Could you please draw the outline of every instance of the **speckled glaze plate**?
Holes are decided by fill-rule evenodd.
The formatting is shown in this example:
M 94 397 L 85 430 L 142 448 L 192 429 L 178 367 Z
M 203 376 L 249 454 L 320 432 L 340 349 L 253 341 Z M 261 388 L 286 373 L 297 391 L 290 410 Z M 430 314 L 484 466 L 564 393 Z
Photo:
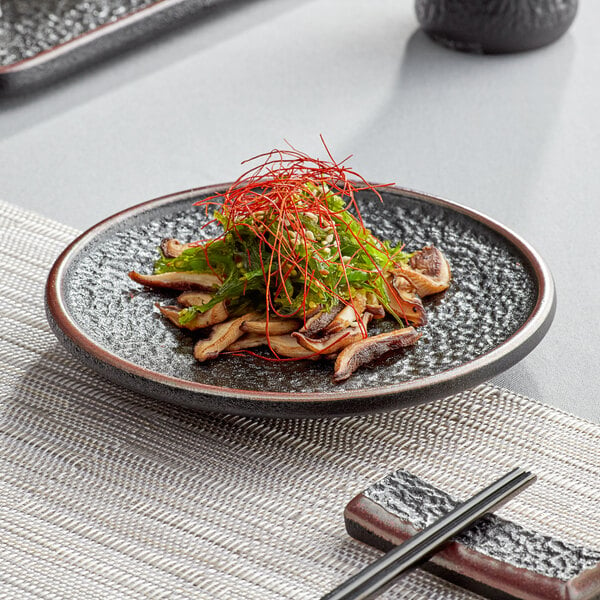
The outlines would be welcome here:
M 404 242 L 408 251 L 434 243 L 450 259 L 454 279 L 448 292 L 424 303 L 429 319 L 419 343 L 358 371 L 343 384 L 332 383 L 332 364 L 327 361 L 298 361 L 277 363 L 250 356 L 223 356 L 209 363 L 197 363 L 192 354 L 194 338 L 165 321 L 154 306 L 156 302 L 168 302 L 170 295 L 143 288 L 128 279 L 129 270 L 151 273 L 161 238 L 174 237 L 185 242 L 215 235 L 210 226 L 200 231 L 207 218 L 193 203 L 203 197 L 225 189 L 225 184 L 179 193 L 140 204 L 104 220 L 80 236 L 61 254 L 50 272 L 46 290 L 48 319 L 56 335 L 75 356 L 104 376 L 124 386 L 156 398 L 204 410 L 264 416 L 297 417 L 367 413 L 428 401 L 477 385 L 515 364 L 537 345 L 551 324 L 555 306 L 555 294 L 551 274 L 539 256 L 526 242 L 496 222 L 463 206 L 402 188 L 387 188 L 380 202 L 371 191 L 357 195 L 364 222 L 380 238 Z

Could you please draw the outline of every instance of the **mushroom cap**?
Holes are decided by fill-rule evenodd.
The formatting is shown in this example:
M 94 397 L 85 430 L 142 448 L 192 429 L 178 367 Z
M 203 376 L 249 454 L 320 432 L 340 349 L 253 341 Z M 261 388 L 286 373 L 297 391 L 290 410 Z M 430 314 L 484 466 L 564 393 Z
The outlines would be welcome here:
M 220 302 L 210 309 L 203 313 L 196 313 L 191 320 L 181 324 L 179 318 L 180 312 L 180 308 L 175 306 L 161 306 L 157 304 L 158 309 L 160 310 L 161 314 L 178 327 L 193 331 L 209 327 L 222 322 L 228 318 L 228 312 L 224 302 Z
M 343 303 L 339 302 L 338 304 L 328 311 L 322 310 L 318 310 L 307 319 L 305 326 L 300 329 L 300 332 L 305 334 L 310 337 L 315 335 L 329 325 L 335 318 L 338 313 L 341 312 L 344 307 Z
M 299 344 L 311 351 L 317 354 L 332 354 L 337 352 L 349 344 L 364 338 L 366 328 L 373 315 L 369 313 L 364 313 L 361 318 L 362 326 L 355 322 L 353 326 L 350 326 L 336 332 L 327 334 L 320 338 L 312 338 L 301 332 L 295 332 L 291 335 L 296 338 Z
M 175 258 L 181 255 L 183 251 L 190 247 L 189 244 L 182 243 L 175 239 L 171 238 L 164 238 L 160 244 L 160 248 L 164 256 L 168 258 Z
M 427 246 L 422 249 L 414 253 L 407 266 L 400 267 L 398 270 L 413 284 L 419 296 L 424 297 L 441 292 L 448 288 L 451 280 L 451 269 L 447 260 L 441 251 L 433 246 Z
M 169 272 L 153 275 L 146 275 L 140 274 L 134 271 L 130 271 L 128 275 L 133 281 L 149 287 L 158 288 L 165 288 L 177 290 L 214 290 L 222 283 L 221 279 L 215 275 L 210 273 L 200 273 L 188 271 L 177 271 Z
M 213 326 L 213 328 L 208 338 L 199 340 L 194 347 L 194 356 L 198 361 L 203 362 L 217 357 L 219 353 L 223 351 L 244 334 L 240 327 L 243 322 L 255 316 L 251 313 Z
M 253 333 L 265 335 L 268 333 L 270 336 L 287 334 L 297 330 L 301 324 L 299 320 L 291 318 L 281 318 L 273 317 L 268 320 L 264 317 L 256 320 L 246 321 L 242 324 L 242 331 L 249 333 Z
M 229 351 L 239 351 L 255 347 L 265 346 L 270 344 L 271 349 L 279 356 L 288 358 L 309 359 L 315 359 L 319 356 L 308 350 L 303 346 L 299 344 L 297 340 L 289 334 L 285 335 L 270 335 L 268 336 L 259 334 L 249 333 L 240 338 L 226 349 Z
M 185 307 L 200 306 L 206 303 L 213 298 L 210 293 L 201 291 L 185 291 L 177 297 L 178 303 Z
M 394 273 L 386 280 L 390 291 L 390 307 L 396 316 L 401 318 L 416 326 L 425 325 L 427 322 L 427 317 L 421 299 L 417 293 L 415 288 L 408 278 L 403 274 Z
M 346 379 L 360 367 L 370 363 L 384 355 L 394 350 L 412 345 L 421 337 L 422 333 L 417 331 L 412 326 L 368 337 L 362 340 L 357 341 L 345 347 L 337 356 L 334 368 L 334 381 L 339 382 Z

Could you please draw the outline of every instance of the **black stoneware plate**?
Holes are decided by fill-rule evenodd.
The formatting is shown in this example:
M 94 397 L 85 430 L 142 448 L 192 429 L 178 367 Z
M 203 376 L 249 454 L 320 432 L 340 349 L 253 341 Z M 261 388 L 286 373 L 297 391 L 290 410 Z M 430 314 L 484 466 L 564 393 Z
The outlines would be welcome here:
M 174 237 L 184 242 L 215 235 L 216 229 L 199 227 L 209 219 L 192 202 L 228 187 L 223 185 L 183 192 L 143 203 L 106 219 L 77 238 L 59 257 L 49 275 L 46 293 L 49 321 L 54 331 L 67 348 L 90 367 L 117 383 L 155 398 L 212 411 L 280 417 L 356 414 L 391 409 L 437 398 L 477 385 L 511 366 L 533 349 L 549 328 L 556 304 L 551 274 L 535 251 L 516 235 L 486 217 L 454 203 L 400 188 L 386 188 L 382 202 L 370 191 L 356 196 L 366 225 L 380 238 L 405 242 L 408 252 L 433 243 L 449 258 L 454 278 L 447 293 L 425 302 L 428 321 L 417 344 L 356 372 L 345 383 L 332 383 L 332 364 L 327 361 L 297 361 L 278 363 L 247 356 L 223 356 L 209 363 L 197 363 L 192 355 L 193 337 L 174 327 L 159 315 L 154 303 L 168 301 L 171 296 L 135 285 L 127 275 L 130 270 L 151 273 L 161 238 Z

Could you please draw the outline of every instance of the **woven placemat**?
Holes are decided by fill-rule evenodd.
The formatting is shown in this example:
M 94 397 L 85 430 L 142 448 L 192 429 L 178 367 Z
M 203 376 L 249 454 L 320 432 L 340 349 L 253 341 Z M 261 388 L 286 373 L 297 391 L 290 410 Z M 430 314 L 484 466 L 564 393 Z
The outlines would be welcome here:
M 379 555 L 377 551 L 346 536 L 342 511 L 352 496 L 386 474 L 401 467 L 458 497 L 465 497 L 516 465 L 529 467 L 539 476 L 539 481 L 501 510 L 499 515 L 566 542 L 600 548 L 600 427 L 509 391 L 487 385 L 426 405 L 367 416 L 311 420 L 276 420 L 204 414 L 164 404 L 117 387 L 79 364 L 59 345 L 46 323 L 43 301 L 45 279 L 51 263 L 77 231 L 0 202 L 0 233 L 6 258 L 0 274 L 0 415 L 0 598 L 103 598 L 307 599 L 317 598 Z M 474 599 L 478 596 L 417 570 L 381 596 L 390 599 Z

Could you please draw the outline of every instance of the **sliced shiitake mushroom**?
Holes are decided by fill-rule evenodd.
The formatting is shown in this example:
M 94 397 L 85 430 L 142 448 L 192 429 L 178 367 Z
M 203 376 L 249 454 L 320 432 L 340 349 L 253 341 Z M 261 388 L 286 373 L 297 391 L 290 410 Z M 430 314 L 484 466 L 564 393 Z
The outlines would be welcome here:
M 208 338 L 197 341 L 194 347 L 194 356 L 198 361 L 203 362 L 217 357 L 219 353 L 227 348 L 245 333 L 241 329 L 241 323 L 256 316 L 253 314 L 249 314 L 213 326 L 212 330 Z
M 229 315 L 224 302 L 220 302 L 203 313 L 197 312 L 192 319 L 182 324 L 179 320 L 180 308 L 175 306 L 163 306 L 157 305 L 162 315 L 178 327 L 190 330 L 192 331 L 205 328 L 226 321 Z M 199 302 L 194 305 L 201 305 Z
M 177 297 L 178 303 L 185 307 L 200 306 L 206 303 L 213 298 L 210 293 L 201 291 L 185 291 Z
M 213 274 L 182 271 L 183 272 L 170 272 L 154 275 L 143 275 L 131 270 L 129 277 L 134 281 L 140 284 L 155 288 L 167 288 L 177 290 L 188 290 L 192 289 L 201 290 L 215 290 L 221 283 L 221 279 Z
M 226 350 L 229 351 L 236 352 L 244 350 L 258 347 L 262 346 L 266 343 L 267 339 L 265 335 L 261 334 L 253 333 L 245 333 L 245 334 L 228 346 Z
M 355 296 L 352 303 L 345 306 L 323 330 L 327 334 L 334 333 L 356 325 L 357 320 L 361 318 L 366 308 L 366 294 L 358 292 Z
M 336 359 L 333 378 L 335 382 L 340 382 L 348 378 L 357 369 L 394 350 L 412 345 L 423 335 L 412 327 L 405 328 L 368 337 L 355 342 L 343 348 Z
M 269 336 L 269 342 L 272 349 L 280 356 L 291 358 L 296 358 L 315 359 L 319 358 L 317 355 L 299 344 L 297 339 L 291 335 L 277 335 L 275 336 Z
M 402 274 L 391 274 L 387 281 L 389 289 L 390 307 L 394 314 L 416 326 L 427 324 L 427 317 L 421 299 L 410 281 Z
M 253 333 L 266 335 L 267 331 L 270 336 L 287 334 L 297 330 L 301 326 L 301 321 L 291 318 L 281 318 L 275 317 L 273 318 L 269 318 L 268 325 L 266 318 L 250 321 L 245 321 L 242 325 L 242 330 L 248 333 Z
M 296 338 L 299 344 L 317 354 L 332 354 L 337 352 L 346 346 L 364 337 L 363 329 L 356 322 L 354 326 L 326 335 L 317 339 L 308 337 L 305 333 L 299 332 L 295 332 L 290 335 Z M 365 329 L 372 317 L 373 316 L 369 313 L 364 313 L 362 317 L 362 322 Z
M 340 302 L 331 309 L 327 311 L 323 310 L 319 310 L 308 318 L 306 322 L 306 325 L 299 330 L 302 333 L 310 337 L 314 337 L 317 333 L 321 331 L 330 324 L 344 307 L 344 304 Z
M 400 267 L 398 270 L 413 284 L 418 294 L 421 298 L 446 290 L 449 286 L 451 278 L 451 271 L 450 266 L 447 260 L 440 250 L 433 246 L 427 246 L 413 254 L 407 266 Z
M 319 358 L 319 356 L 299 344 L 297 340 L 290 335 L 269 335 L 269 336 L 258 334 L 245 334 L 226 349 L 234 352 L 257 347 L 270 345 L 271 349 L 279 356 L 288 358 L 311 359 Z
M 366 296 L 366 300 L 365 311 L 371 313 L 375 319 L 381 319 L 385 317 L 385 310 L 384 306 L 382 306 L 377 297 L 373 292 L 369 291 Z
M 182 243 L 175 239 L 171 238 L 164 238 L 161 242 L 160 247 L 162 252 L 165 257 L 170 258 L 175 258 L 181 255 L 183 251 L 191 247 L 190 244 Z

